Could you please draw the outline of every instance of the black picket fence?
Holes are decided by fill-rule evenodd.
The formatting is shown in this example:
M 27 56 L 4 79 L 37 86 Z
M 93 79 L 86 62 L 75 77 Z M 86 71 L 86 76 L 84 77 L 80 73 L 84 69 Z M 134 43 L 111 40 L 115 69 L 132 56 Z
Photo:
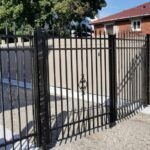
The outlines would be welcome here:
M 145 36 L 139 33 L 125 32 L 114 35 L 110 35 L 99 33 L 90 36 L 86 34 L 84 37 L 63 37 L 58 31 L 57 36 L 51 32 L 48 33 L 42 29 L 38 29 L 33 36 L 12 36 L 0 35 L 0 123 L 0 148 L 9 149 L 31 149 L 35 147 L 42 147 L 47 150 L 50 147 L 54 147 L 57 143 L 67 139 L 92 133 L 101 128 L 112 127 L 115 125 L 116 121 L 125 118 L 131 114 L 135 113 L 140 109 L 149 103 L 149 61 L 150 35 Z

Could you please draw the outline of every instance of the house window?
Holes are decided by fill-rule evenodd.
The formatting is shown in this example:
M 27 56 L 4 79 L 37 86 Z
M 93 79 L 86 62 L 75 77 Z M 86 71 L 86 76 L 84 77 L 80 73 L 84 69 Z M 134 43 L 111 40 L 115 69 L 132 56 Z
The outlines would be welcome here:
M 105 27 L 105 32 L 108 34 L 113 34 L 114 32 L 114 24 L 106 24 Z
M 133 31 L 141 31 L 141 20 L 133 20 L 132 22 L 132 26 L 131 26 Z

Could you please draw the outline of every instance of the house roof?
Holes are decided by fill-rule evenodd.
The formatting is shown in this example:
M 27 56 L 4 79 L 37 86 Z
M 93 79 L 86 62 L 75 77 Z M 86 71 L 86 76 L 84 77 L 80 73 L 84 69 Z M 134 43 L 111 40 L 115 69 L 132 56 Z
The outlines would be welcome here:
M 123 20 L 136 17 L 145 16 L 149 16 L 150 14 L 150 2 L 145 3 L 143 4 L 130 9 L 125 10 L 115 14 L 99 19 L 93 22 L 93 24 L 98 24 L 107 22 L 114 21 Z

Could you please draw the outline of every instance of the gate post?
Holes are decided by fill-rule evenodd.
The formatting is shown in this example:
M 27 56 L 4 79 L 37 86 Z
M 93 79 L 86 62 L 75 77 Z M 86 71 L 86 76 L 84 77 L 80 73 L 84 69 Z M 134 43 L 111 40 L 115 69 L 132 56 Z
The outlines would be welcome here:
M 117 115 L 117 87 L 116 82 L 117 84 L 116 79 L 116 35 L 109 35 L 108 40 L 109 44 L 108 42 L 109 46 L 109 74 L 110 90 L 110 121 L 109 119 L 110 123 L 110 127 L 114 127 L 112 126 L 116 125 Z
M 146 98 L 147 97 L 146 105 L 149 105 L 150 103 L 150 70 L 149 72 L 150 68 L 150 61 L 149 63 L 150 59 L 150 34 L 147 34 L 146 37 L 146 58 L 147 56 L 146 61 L 146 67 L 147 65 L 146 71 L 147 69 L 146 74 L 147 78 L 146 87 L 147 90 L 145 91 L 147 91 L 146 96 L 147 94 Z
M 48 48 L 46 34 L 43 29 L 37 29 L 34 34 L 35 39 L 35 43 L 34 64 L 34 86 L 35 104 L 35 120 L 36 124 L 37 140 L 37 146 L 46 149 L 46 147 L 49 143 L 50 142 L 49 117 L 49 106 L 48 108 L 50 92 L 49 93 L 49 88 L 48 69 Z

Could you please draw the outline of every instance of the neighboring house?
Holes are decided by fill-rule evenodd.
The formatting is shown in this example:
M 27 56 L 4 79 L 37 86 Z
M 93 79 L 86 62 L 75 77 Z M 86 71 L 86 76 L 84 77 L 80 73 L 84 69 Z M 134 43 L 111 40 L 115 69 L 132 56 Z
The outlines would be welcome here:
M 126 10 L 120 12 L 103 18 L 97 20 L 93 22 L 95 29 L 96 32 L 104 32 L 111 34 L 117 33 L 121 31 L 124 31 L 128 30 L 132 31 L 141 32 L 145 34 L 150 34 L 150 2 L 148 2 L 133 8 Z

